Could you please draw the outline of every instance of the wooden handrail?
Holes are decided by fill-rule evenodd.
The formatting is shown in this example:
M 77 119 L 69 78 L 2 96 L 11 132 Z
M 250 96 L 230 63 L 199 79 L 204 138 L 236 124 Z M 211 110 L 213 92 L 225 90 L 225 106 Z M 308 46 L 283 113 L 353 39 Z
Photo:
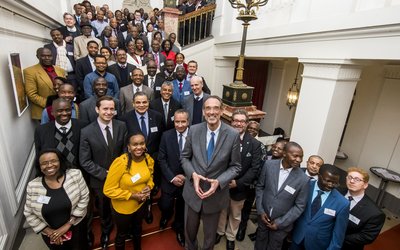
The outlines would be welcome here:
M 190 19 L 201 15 L 215 10 L 216 8 L 216 4 L 209 4 L 211 5 L 204 6 L 204 7 L 197 10 L 184 15 L 179 16 L 179 22 L 185 21 Z

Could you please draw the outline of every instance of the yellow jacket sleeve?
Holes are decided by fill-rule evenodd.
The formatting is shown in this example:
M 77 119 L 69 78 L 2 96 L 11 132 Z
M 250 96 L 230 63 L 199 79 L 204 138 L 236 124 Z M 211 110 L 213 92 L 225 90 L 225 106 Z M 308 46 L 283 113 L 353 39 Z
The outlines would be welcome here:
M 125 200 L 129 200 L 131 196 L 131 192 L 127 190 L 124 190 L 120 188 L 120 181 L 123 174 L 125 173 L 127 164 L 128 158 L 126 154 L 123 154 L 123 155 L 115 159 L 109 169 L 103 189 L 103 193 L 108 197 L 111 199 Z

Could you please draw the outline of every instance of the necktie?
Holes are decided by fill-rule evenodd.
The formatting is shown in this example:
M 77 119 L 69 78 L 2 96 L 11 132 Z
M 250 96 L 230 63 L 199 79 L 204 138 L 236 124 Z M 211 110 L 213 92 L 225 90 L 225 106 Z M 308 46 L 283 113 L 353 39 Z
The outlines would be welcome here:
M 60 127 L 60 129 L 62 133 L 62 134 L 66 134 L 66 132 L 67 128 L 65 127 Z
M 138 86 L 136 89 L 136 92 L 135 93 L 139 92 L 140 90 Z
M 164 111 L 165 121 L 167 124 L 168 118 L 168 105 L 166 102 L 164 105 Z
M 321 206 L 322 200 L 321 201 L 321 196 L 324 192 L 322 190 L 318 190 L 318 194 L 317 195 L 314 199 L 311 205 L 311 216 L 313 217 L 317 212 L 319 210 Z
M 114 145 L 114 144 L 112 136 L 110 131 L 110 127 L 108 126 L 105 127 L 107 140 L 108 146 L 108 148 L 112 156 L 113 153 Z
M 150 77 L 150 85 L 151 89 L 154 89 L 154 77 Z
M 183 84 L 181 81 L 179 84 L 179 91 L 182 92 Z
M 213 132 L 211 132 L 211 136 L 207 149 L 207 162 L 210 163 L 211 159 L 214 149 L 214 142 L 215 144 L 214 139 L 215 133 Z
M 159 64 L 158 53 L 154 53 L 153 56 L 154 54 L 154 58 L 158 68 L 159 66 Z
M 182 152 L 183 146 L 183 138 L 181 137 L 183 137 L 182 133 L 179 133 L 179 138 L 178 145 L 179 143 L 179 148 L 180 154 Z
M 141 121 L 141 130 L 145 138 L 147 139 L 147 129 L 146 124 L 144 119 L 146 118 L 143 116 L 140 117 Z
M 195 101 L 199 101 L 200 99 L 201 98 L 197 96 L 195 99 L 197 100 Z

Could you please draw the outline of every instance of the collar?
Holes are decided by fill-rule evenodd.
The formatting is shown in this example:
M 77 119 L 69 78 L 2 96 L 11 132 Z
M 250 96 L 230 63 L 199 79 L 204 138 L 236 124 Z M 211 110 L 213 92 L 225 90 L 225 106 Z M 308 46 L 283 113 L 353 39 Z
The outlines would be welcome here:
M 97 118 L 97 121 L 101 129 L 101 130 L 105 130 L 106 126 L 108 126 L 111 130 L 112 132 L 112 121 L 111 121 L 107 124 L 103 123 L 100 118 Z
M 165 104 L 169 105 L 170 101 L 169 99 L 167 102 L 164 101 L 162 97 L 161 96 L 161 100 L 164 107 Z
M 364 197 L 365 193 L 364 193 L 360 195 L 355 196 L 351 195 L 349 191 L 348 191 L 346 195 L 345 194 L 345 198 L 348 199 L 349 196 L 352 196 L 353 200 L 357 203 Z
M 314 175 L 310 175 L 309 171 L 308 173 L 308 168 L 307 170 L 306 168 L 305 173 L 308 177 L 312 177 L 313 179 L 318 180 L 318 174 L 313 176 Z
M 119 67 L 123 68 L 121 67 L 124 66 L 124 68 L 127 68 L 127 63 L 123 64 L 118 63 Z
M 282 164 L 282 159 L 280 162 L 280 171 L 288 171 L 290 173 L 293 169 L 293 167 L 286 169 L 285 170 Z
M 71 118 L 68 123 L 64 125 L 59 124 L 56 120 L 55 123 L 55 125 L 58 130 L 60 130 L 61 127 L 66 127 L 68 132 L 70 130 L 72 126 L 72 123 Z
M 196 99 L 196 97 L 200 97 L 200 100 L 203 98 L 204 94 L 202 91 L 201 94 L 197 96 L 194 94 L 194 98 Z
M 66 43 L 64 39 L 62 42 L 64 44 L 60 45 L 56 44 L 53 40 L 53 45 L 57 48 L 62 47 L 66 47 Z
M 146 121 L 148 118 L 148 111 L 147 111 L 143 114 L 139 114 L 135 109 L 135 113 L 139 123 L 140 121 L 141 116 L 143 116 L 145 119 Z
M 99 76 L 100 76 L 105 78 L 107 74 L 107 73 L 105 70 L 104 75 L 101 75 L 97 70 L 97 69 L 93 72 Z
M 55 70 L 53 66 L 42 66 L 45 71 L 48 72 L 54 72 Z
M 183 137 L 186 138 L 188 133 L 189 128 L 186 128 L 186 129 L 182 134 Z M 176 132 L 179 139 L 179 134 L 180 134 L 176 129 Z
M 328 197 L 331 192 L 332 191 L 324 191 L 319 188 L 318 183 L 316 180 L 314 188 L 314 192 L 321 190 L 323 193 L 321 194 L 326 194 Z
M 207 123 L 207 133 L 215 132 L 213 133 L 218 134 L 221 127 L 222 122 L 220 121 L 219 120 L 219 124 L 217 128 L 218 129 L 213 130 L 215 131 L 210 130 L 209 126 L 208 125 Z
M 74 26 L 71 28 L 67 26 L 66 27 L 69 32 L 76 32 L 77 30 L 78 29 Z

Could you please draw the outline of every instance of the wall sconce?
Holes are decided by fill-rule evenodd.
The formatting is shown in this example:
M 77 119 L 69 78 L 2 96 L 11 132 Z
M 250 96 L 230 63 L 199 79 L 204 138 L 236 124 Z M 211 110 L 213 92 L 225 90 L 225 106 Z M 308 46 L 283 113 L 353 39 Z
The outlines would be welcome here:
M 293 83 L 289 89 L 287 95 L 287 100 L 286 104 L 288 107 L 290 111 L 291 109 L 291 108 L 296 106 L 299 96 L 299 89 L 297 84 L 298 74 L 300 66 L 300 64 L 298 64 L 296 75 L 296 76 Z

